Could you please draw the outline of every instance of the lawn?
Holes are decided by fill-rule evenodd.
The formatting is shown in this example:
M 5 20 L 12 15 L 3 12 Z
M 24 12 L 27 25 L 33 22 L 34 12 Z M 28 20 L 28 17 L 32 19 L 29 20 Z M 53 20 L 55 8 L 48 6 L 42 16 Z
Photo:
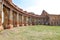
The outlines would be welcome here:
M 60 26 L 51 26 L 41 25 L 37 25 L 35 26 L 28 26 L 20 27 L 16 27 L 12 29 L 10 29 L 4 30 L 0 32 L 0 40 L 60 40 Z

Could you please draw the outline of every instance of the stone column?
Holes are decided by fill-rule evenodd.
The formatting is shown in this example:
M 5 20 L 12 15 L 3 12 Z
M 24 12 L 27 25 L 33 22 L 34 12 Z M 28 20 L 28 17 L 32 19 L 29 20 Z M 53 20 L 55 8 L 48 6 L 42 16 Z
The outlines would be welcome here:
M 34 25 L 34 16 L 32 19 L 32 25 Z
M 2 0 L 0 0 L 0 31 L 3 30 L 2 21 L 2 17 L 3 7 Z
M 26 26 L 28 26 L 28 17 L 26 15 Z
M 26 16 L 24 16 L 24 26 L 28 26 L 28 17 Z
M 42 17 L 42 25 L 44 25 L 44 20 L 43 22 L 44 19 Z
M 28 25 L 32 25 L 32 17 L 28 17 Z
M 23 15 L 19 14 L 19 26 L 22 26 L 22 16 Z
M 24 26 L 24 15 L 22 15 L 22 26 Z
M 34 25 L 36 25 L 36 18 L 34 18 Z
M 13 28 L 13 16 L 11 8 L 10 10 L 9 19 L 8 24 L 9 22 L 8 26 L 9 28 Z
M 37 19 L 35 17 L 35 25 L 37 25 Z
M 34 19 L 35 21 L 35 26 L 36 24 L 36 18 Z
M 39 18 L 38 20 L 38 26 L 39 24 Z
M 30 17 L 30 24 L 31 26 L 33 21 L 31 20 L 34 18 Z
M 35 24 L 35 17 L 34 19 L 34 26 Z
M 37 26 L 38 24 L 38 17 L 37 19 Z
M 17 27 L 17 14 L 14 10 L 13 12 L 13 26 L 16 27 Z
M 19 27 L 19 13 L 17 13 L 17 27 Z

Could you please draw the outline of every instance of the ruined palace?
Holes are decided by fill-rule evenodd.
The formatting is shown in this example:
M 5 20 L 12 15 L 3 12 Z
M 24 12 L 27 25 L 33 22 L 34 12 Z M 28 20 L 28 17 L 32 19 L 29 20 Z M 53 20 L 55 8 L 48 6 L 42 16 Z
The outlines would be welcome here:
M 53 15 L 49 14 L 44 10 L 43 10 L 41 15 L 37 15 L 32 12 L 29 12 L 25 11 L 17 6 L 11 1 L 13 0 L 0 0 L 0 30 L 5 29 L 9 29 L 15 27 L 25 26 L 30 25 L 60 25 L 60 15 Z

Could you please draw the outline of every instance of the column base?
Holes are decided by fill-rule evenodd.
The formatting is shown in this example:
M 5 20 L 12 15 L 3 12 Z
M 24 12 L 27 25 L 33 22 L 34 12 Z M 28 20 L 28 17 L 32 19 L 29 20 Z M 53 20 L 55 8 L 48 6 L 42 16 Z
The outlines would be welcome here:
M 8 29 L 12 29 L 13 27 L 12 23 L 11 25 L 10 23 L 7 28 Z
M 24 26 L 24 24 L 21 25 Z
M 17 27 L 19 27 L 19 24 L 17 24 Z
M 28 26 L 28 24 L 25 25 Z
M 30 24 L 31 26 L 33 25 L 31 24 Z
M 1 24 L 0 29 L 0 31 L 4 30 L 3 26 Z

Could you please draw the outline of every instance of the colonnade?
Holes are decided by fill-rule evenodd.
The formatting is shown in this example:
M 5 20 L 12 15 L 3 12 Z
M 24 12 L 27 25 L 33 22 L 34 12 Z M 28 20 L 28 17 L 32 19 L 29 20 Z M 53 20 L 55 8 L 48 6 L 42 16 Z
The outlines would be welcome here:
M 2 19 L 3 23 L 2 24 L 5 29 L 13 28 L 13 27 L 28 26 L 28 25 L 39 25 L 35 23 L 37 22 L 37 20 L 40 18 L 36 19 L 37 17 L 34 16 L 32 14 L 31 15 L 27 12 L 24 11 L 23 12 L 18 12 L 10 8 L 6 7 L 5 5 L 3 5 L 3 11 L 2 11 L 4 15 L 3 16 L 4 16 L 3 19 L 4 19 L 4 21 Z M 23 12 L 24 12 L 24 13 Z M 35 14 L 34 15 L 35 15 Z

